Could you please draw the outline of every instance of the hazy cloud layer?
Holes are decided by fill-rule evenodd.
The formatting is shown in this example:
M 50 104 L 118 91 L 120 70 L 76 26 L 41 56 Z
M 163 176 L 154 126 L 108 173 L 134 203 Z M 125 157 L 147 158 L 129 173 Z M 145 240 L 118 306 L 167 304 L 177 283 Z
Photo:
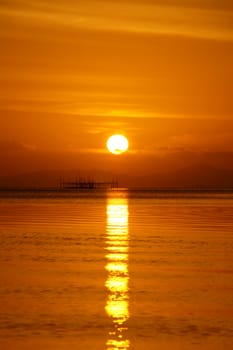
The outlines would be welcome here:
M 30 1 L 17 1 L 6 4 L 1 6 L 1 14 L 6 17 L 23 22 L 31 22 L 35 25 L 60 26 L 89 29 L 94 30 L 123 31 L 135 33 L 141 33 L 188 36 L 206 39 L 228 40 L 233 41 L 233 32 L 231 24 L 233 19 L 233 13 L 226 8 L 215 8 L 203 6 L 204 1 L 195 7 L 195 1 L 192 6 L 177 6 L 176 1 L 167 2 L 165 6 L 160 2 L 138 2 L 98 1 L 79 1 L 78 3 L 73 1 L 64 1 L 59 3 L 43 1 Z

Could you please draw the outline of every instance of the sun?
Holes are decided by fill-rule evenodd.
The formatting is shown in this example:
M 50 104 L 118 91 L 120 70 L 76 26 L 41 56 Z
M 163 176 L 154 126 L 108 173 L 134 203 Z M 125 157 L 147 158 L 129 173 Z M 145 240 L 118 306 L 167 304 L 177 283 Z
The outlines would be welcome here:
M 128 148 L 128 139 L 124 136 L 120 134 L 116 134 L 111 136 L 110 136 L 108 140 L 107 141 L 107 149 L 112 153 L 116 155 L 118 155 L 124 153 Z

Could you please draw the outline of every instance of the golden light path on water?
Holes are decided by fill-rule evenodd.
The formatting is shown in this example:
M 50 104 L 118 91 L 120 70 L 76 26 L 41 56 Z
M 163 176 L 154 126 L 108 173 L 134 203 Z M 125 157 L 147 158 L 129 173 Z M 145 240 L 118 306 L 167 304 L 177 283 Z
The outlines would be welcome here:
M 107 342 L 107 350 L 124 350 L 129 348 L 130 344 L 129 340 L 125 338 L 125 333 L 127 330 L 126 322 L 129 318 L 129 298 L 128 293 L 129 289 L 128 284 L 129 279 L 128 266 L 128 203 L 126 198 L 108 198 L 107 205 L 107 218 L 106 241 L 106 249 L 107 253 L 106 256 L 107 262 L 105 267 L 108 272 L 108 276 L 105 285 L 109 292 L 105 308 L 106 312 L 113 322 L 113 330 L 109 334 L 109 338 Z

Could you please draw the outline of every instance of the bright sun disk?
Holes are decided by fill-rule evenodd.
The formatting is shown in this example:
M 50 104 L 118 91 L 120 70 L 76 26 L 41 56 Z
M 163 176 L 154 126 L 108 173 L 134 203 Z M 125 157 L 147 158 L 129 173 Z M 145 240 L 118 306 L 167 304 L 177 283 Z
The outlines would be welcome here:
M 120 134 L 116 134 L 111 136 L 110 136 L 108 140 L 107 141 L 107 149 L 112 153 L 116 155 L 118 155 L 124 153 L 128 148 L 128 141 L 126 137 Z

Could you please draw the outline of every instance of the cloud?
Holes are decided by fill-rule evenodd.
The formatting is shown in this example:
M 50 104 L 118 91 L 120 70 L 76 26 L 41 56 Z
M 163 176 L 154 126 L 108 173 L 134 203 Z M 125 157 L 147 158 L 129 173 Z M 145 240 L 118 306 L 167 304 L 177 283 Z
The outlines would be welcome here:
M 42 26 L 46 25 L 50 27 L 58 26 L 68 28 L 107 31 L 114 31 L 158 35 L 171 35 L 191 37 L 205 39 L 231 41 L 233 40 L 233 29 L 230 23 L 233 23 L 233 12 L 221 9 L 211 8 L 200 6 L 196 8 L 184 6 L 176 6 L 176 2 L 168 2 L 165 6 L 160 3 L 155 4 L 151 2 L 142 2 L 94 1 L 89 0 L 76 2 L 72 1 L 65 1 L 51 4 L 47 1 L 37 1 L 27 0 L 19 5 L 1 6 L 0 14 L 18 21 L 29 22 Z
M 0 153 L 5 153 L 3 154 L 10 153 L 23 152 L 28 151 L 32 151 L 36 150 L 36 146 L 34 145 L 27 144 L 13 140 L 0 140 Z
M 207 134 L 198 134 L 194 132 L 193 134 L 186 134 L 170 137 L 170 149 L 192 150 L 203 152 L 215 152 L 219 150 L 226 152 L 233 152 L 233 132 L 226 132 L 212 133 L 211 135 Z
M 0 10 L 2 49 L 0 60 L 1 72 L 0 84 L 1 106 L 3 110 L 65 114 L 90 117 L 139 118 L 205 118 L 232 118 L 233 112 L 231 100 L 232 45 L 233 35 L 233 12 L 214 1 L 215 7 L 206 6 L 207 1 L 189 1 L 189 7 L 184 0 L 164 1 L 93 1 L 89 0 L 49 2 L 44 0 L 1 1 Z M 190 40 L 199 38 L 209 40 Z

